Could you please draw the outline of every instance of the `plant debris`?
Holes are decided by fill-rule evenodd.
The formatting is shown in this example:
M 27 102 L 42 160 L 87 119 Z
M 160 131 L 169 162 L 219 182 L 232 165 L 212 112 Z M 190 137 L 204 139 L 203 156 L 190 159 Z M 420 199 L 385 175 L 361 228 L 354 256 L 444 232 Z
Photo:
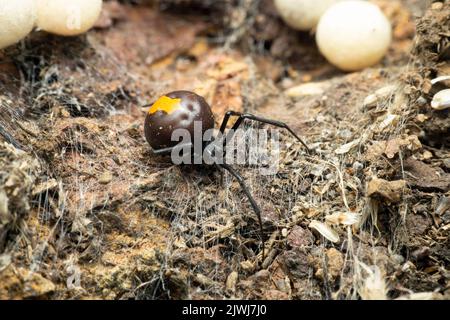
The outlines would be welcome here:
M 0 52 L 0 298 L 5 299 L 236 299 L 449 299 L 450 159 L 448 110 L 436 94 L 448 89 L 450 3 L 435 1 L 427 8 L 424 0 L 375 0 L 393 24 L 393 42 L 384 60 L 372 68 L 353 73 L 343 73 L 331 66 L 319 54 L 310 35 L 289 29 L 276 14 L 271 1 L 164 1 L 108 1 L 95 28 L 82 37 L 66 38 L 36 32 L 19 44 Z M 257 219 L 232 176 L 213 170 L 175 166 L 152 153 L 143 136 L 144 106 L 166 92 L 183 89 L 205 96 L 218 122 L 227 110 L 249 112 L 286 122 L 307 141 L 311 154 L 288 135 L 281 131 L 280 158 L 277 175 L 265 175 L 249 165 L 237 166 L 261 206 L 265 238 L 264 258 Z

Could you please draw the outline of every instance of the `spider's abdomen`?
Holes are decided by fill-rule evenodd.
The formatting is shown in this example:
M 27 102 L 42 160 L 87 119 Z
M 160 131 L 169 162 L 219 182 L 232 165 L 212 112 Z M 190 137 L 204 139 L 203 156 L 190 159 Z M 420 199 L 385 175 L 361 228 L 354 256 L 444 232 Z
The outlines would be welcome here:
M 208 129 L 214 128 L 214 118 L 210 107 L 203 97 L 189 91 L 173 91 L 159 98 L 149 109 L 146 117 L 144 127 L 146 140 L 154 150 L 175 146 L 180 141 L 172 141 L 172 134 L 175 129 L 184 129 L 188 131 L 192 140 L 194 136 L 194 122 L 201 122 L 202 134 Z

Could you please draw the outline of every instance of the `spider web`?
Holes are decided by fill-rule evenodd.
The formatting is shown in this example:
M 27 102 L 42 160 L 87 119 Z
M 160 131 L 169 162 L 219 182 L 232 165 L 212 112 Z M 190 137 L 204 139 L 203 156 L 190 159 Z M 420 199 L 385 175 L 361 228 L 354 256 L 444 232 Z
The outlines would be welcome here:
M 142 134 L 143 112 L 137 106 L 147 103 L 148 98 L 199 75 L 173 72 L 178 64 L 164 65 L 160 74 L 147 66 L 135 69 L 121 64 L 109 48 L 94 37 L 60 40 L 38 35 L 2 56 L 2 65 L 13 61 L 19 70 L 19 76 L 1 80 L 0 125 L 20 142 L 26 153 L 2 146 L 0 176 L 3 182 L 20 173 L 20 178 L 6 194 L 9 202 L 8 213 L 17 224 L 0 225 L 8 234 L 1 256 L 9 256 L 15 267 L 44 275 L 58 283 L 51 297 L 62 298 L 92 297 L 153 299 L 170 298 L 260 298 L 275 287 L 289 298 L 356 298 L 363 295 L 370 297 L 370 288 L 386 294 L 385 276 L 393 276 L 391 259 L 404 245 L 409 232 L 404 222 L 412 207 L 406 198 L 396 205 L 385 206 L 366 197 L 364 187 L 369 172 L 393 176 L 389 164 L 368 161 L 365 156 L 365 144 L 397 137 L 412 119 L 410 114 L 401 115 L 398 122 L 387 130 L 377 131 L 379 123 L 359 107 L 368 91 L 396 78 L 399 71 L 366 87 L 370 74 L 361 73 L 359 85 L 348 76 L 330 80 L 327 100 L 305 98 L 295 102 L 286 102 L 279 88 L 258 73 L 251 56 L 242 60 L 250 66 L 249 78 L 242 81 L 246 110 L 292 116 L 291 122 L 307 123 L 303 132 L 315 154 L 311 157 L 288 135 L 281 133 L 280 171 L 274 176 L 262 176 L 257 167 L 237 166 L 262 210 L 268 257 L 263 262 L 258 221 L 239 185 L 229 173 L 200 168 L 193 170 L 173 166 L 151 154 Z M 327 215 L 349 211 L 360 213 L 364 219 L 358 229 L 336 225 L 342 243 L 333 245 L 318 233 L 305 248 L 294 249 L 289 236 L 295 228 L 308 231 L 311 220 L 324 221 Z M 373 115 L 400 108 L 401 90 L 397 88 L 376 106 Z M 355 140 L 359 141 L 351 152 L 336 155 L 335 149 Z M 343 261 L 333 271 L 332 254 L 343 256 Z M 417 199 L 432 209 L 432 197 Z M 239 26 L 231 43 L 237 41 L 244 34 Z M 232 272 L 238 272 L 239 285 L 230 280 Z M 313 259 L 304 272 L 300 262 Z M 258 268 L 262 263 L 272 279 L 263 278 L 268 274 Z M 248 27 L 252 19 L 247 17 L 240 26 Z M 257 109 L 265 103 L 275 110 Z M 26 195 L 17 199 L 11 197 L 15 193 Z M 260 128 L 250 122 L 248 128 Z M 149 76 L 154 71 L 157 78 Z

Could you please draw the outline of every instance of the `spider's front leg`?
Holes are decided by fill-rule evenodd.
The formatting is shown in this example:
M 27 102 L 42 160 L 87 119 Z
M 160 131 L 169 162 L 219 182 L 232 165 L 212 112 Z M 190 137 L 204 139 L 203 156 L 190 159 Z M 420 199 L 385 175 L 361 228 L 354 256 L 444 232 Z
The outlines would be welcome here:
M 220 130 L 221 134 L 223 134 L 225 130 L 227 124 L 231 116 L 237 116 L 238 118 L 230 130 L 224 138 L 224 146 L 228 140 L 232 138 L 236 130 L 243 122 L 246 119 L 268 124 L 288 130 L 306 149 L 309 154 L 310 150 L 305 142 L 285 123 L 280 121 L 265 118 L 253 115 L 254 114 L 236 112 L 234 111 L 229 111 L 225 114 Z
M 166 155 L 171 154 L 173 150 L 181 150 L 184 148 L 192 148 L 192 143 L 185 143 L 187 144 L 182 144 L 176 145 L 172 147 L 163 148 L 159 149 L 152 149 L 152 151 L 154 154 L 161 155 Z

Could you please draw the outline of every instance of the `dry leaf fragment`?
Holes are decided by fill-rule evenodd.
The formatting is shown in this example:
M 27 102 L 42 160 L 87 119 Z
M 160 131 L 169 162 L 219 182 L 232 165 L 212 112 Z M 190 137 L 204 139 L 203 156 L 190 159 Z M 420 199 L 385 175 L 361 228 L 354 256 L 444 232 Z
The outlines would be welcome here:
M 335 150 L 335 153 L 338 154 L 344 154 L 348 152 L 355 147 L 365 142 L 368 138 L 369 137 L 367 133 L 364 133 L 363 135 L 356 139 L 348 143 L 343 145 Z
M 413 135 L 409 136 L 404 136 L 387 141 L 385 152 L 386 156 L 391 159 L 395 157 L 396 154 L 400 152 L 400 150 L 405 149 L 413 151 L 419 150 L 422 146 L 417 136 L 416 135 Z
M 340 274 L 344 266 L 344 258 L 343 253 L 334 248 L 329 248 L 326 253 L 328 258 L 328 270 L 329 274 L 333 279 L 337 278 Z
M 372 107 L 376 106 L 379 101 L 385 99 L 394 93 L 396 86 L 394 85 L 388 85 L 377 90 L 372 94 L 366 97 L 363 103 L 364 107 Z
M 446 211 L 450 209 L 450 197 L 442 196 L 439 200 L 435 211 L 437 215 L 443 215 Z
M 326 216 L 325 219 L 328 223 L 337 225 L 341 224 L 342 225 L 352 225 L 358 223 L 360 219 L 360 215 L 353 212 L 352 212 L 346 211 L 348 212 L 337 212 Z
M 226 289 L 230 292 L 234 293 L 236 289 L 236 286 L 238 278 L 238 274 L 235 270 L 228 275 L 228 276 L 226 280 Z
M 353 148 L 359 144 L 361 140 L 361 139 L 358 138 L 348 143 L 341 146 L 335 150 L 335 153 L 338 154 L 344 154 L 348 152 Z
M 370 145 L 368 146 L 364 156 L 366 161 L 368 161 L 372 162 L 377 160 L 382 157 L 382 156 L 386 149 L 386 145 L 387 145 L 386 141 L 375 141 Z
M 316 220 L 312 220 L 310 224 L 309 223 L 309 227 L 317 231 L 318 232 L 327 239 L 332 242 L 335 243 L 339 242 L 339 236 L 337 232 L 329 226 L 326 224 Z
M 8 197 L 4 189 L 2 188 L 0 188 L 0 226 L 1 226 L 9 222 L 12 217 L 9 216 L 8 205 Z
M 324 93 L 327 88 L 328 88 L 329 84 L 325 82 L 313 82 L 311 83 L 307 83 L 295 86 L 288 89 L 285 92 L 286 95 L 292 98 L 302 97 L 303 96 L 320 95 Z
M 425 122 L 428 118 L 425 114 L 419 114 L 416 116 L 416 120 L 420 122 L 421 123 Z
M 382 122 L 378 125 L 378 129 L 379 131 L 383 131 L 385 129 L 390 126 L 394 126 L 397 124 L 400 117 L 397 115 L 391 114 L 387 114 L 384 118 Z
M 413 186 L 428 189 L 439 189 L 445 192 L 450 189 L 450 175 L 438 166 L 432 166 L 425 163 L 417 160 L 411 157 L 404 161 L 404 171 L 410 173 L 406 177 L 406 179 L 411 186 Z
M 358 291 L 363 301 L 364 300 L 387 300 L 387 295 L 388 291 L 384 277 L 378 266 L 372 266 L 370 267 L 360 262 L 361 267 L 366 271 L 367 275 Z
M 393 181 L 389 181 L 375 177 L 368 183 L 367 192 L 367 196 L 372 197 L 380 197 L 385 199 L 391 202 L 398 202 L 402 199 L 403 192 L 406 187 L 406 181 L 402 180 Z

